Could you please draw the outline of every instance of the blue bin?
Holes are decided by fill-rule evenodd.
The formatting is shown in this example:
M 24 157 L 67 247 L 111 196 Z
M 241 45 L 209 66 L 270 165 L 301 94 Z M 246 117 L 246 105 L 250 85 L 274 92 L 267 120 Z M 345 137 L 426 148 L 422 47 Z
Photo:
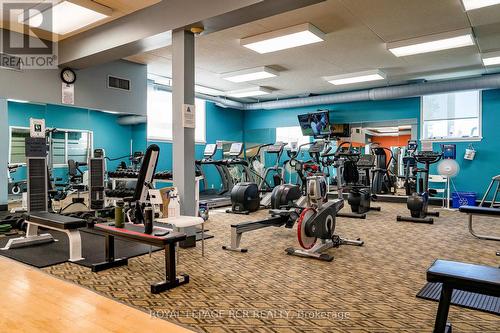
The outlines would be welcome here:
M 466 206 L 464 205 L 472 206 L 476 206 L 476 193 L 474 192 L 453 192 L 452 195 L 452 207 L 454 208 L 458 208 L 461 206 Z

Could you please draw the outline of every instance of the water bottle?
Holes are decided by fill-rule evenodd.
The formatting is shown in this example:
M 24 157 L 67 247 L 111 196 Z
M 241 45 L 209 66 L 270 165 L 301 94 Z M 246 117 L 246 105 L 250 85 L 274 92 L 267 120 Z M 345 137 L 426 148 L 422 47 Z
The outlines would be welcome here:
M 153 208 L 151 207 L 146 207 L 144 210 L 144 229 L 145 227 L 144 233 L 148 234 L 152 234 L 153 232 Z

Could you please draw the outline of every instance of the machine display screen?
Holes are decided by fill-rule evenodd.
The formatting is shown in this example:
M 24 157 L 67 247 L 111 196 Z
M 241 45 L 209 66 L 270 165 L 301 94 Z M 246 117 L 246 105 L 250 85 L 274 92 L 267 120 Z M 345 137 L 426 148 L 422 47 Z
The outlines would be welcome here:
M 204 156 L 207 157 L 212 157 L 215 153 L 217 149 L 217 145 L 215 144 L 207 144 L 204 151 Z
M 316 138 L 321 138 L 330 136 L 330 130 L 329 111 L 323 111 L 321 112 L 299 115 L 298 118 L 301 129 L 304 136 L 312 136 Z
M 343 138 L 347 138 L 351 136 L 350 133 L 350 125 L 348 124 L 332 124 L 331 127 L 331 133 L 330 133 L 332 137 Z

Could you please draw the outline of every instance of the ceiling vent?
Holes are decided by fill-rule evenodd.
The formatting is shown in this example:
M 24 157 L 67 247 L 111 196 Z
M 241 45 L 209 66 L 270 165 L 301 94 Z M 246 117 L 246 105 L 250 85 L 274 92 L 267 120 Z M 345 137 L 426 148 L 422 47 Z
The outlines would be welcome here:
M 108 76 L 108 88 L 121 89 L 119 90 L 130 91 L 131 89 L 131 84 L 130 80 L 116 77 L 112 76 Z
M 3 53 L 0 53 L 0 68 L 13 70 L 20 71 L 21 71 L 21 67 L 22 63 L 21 58 Z

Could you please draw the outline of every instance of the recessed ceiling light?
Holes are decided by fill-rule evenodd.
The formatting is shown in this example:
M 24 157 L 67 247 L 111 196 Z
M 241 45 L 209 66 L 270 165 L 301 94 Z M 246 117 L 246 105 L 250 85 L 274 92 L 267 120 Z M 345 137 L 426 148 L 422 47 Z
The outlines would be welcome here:
M 267 88 L 261 87 L 254 87 L 250 88 L 238 90 L 227 92 L 227 96 L 238 98 L 249 97 L 260 96 L 269 94 L 273 91 L 272 90 Z
M 246 38 L 241 39 L 240 44 L 245 47 L 253 50 L 259 53 L 263 54 L 300 46 L 324 41 L 325 34 L 310 23 L 306 23 L 286 28 Z
M 467 11 L 477 9 L 494 5 L 500 4 L 500 0 L 462 0 L 464 6 L 466 10 Z
M 214 96 L 221 96 L 225 94 L 223 91 L 211 88 L 198 85 L 195 85 L 195 92 L 196 92 L 207 95 Z
M 45 3 L 40 4 L 39 10 L 36 6 L 29 10 L 29 17 L 25 20 L 24 14 L 19 15 L 19 21 L 32 27 L 52 32 L 60 35 L 64 35 L 92 24 L 104 19 L 110 16 L 113 11 L 109 8 L 89 0 L 65 0 L 56 3 L 47 9 Z M 51 23 L 43 20 L 47 17 L 52 17 Z
M 481 54 L 482 59 L 485 66 L 489 66 L 500 65 L 500 51 L 496 52 L 492 52 L 486 53 Z
M 387 49 L 395 55 L 395 56 L 400 57 L 419 54 L 439 51 L 443 50 L 456 48 L 474 45 L 474 39 L 470 29 L 456 31 L 417 38 L 387 44 Z
M 226 80 L 237 83 L 257 80 L 269 78 L 278 76 L 280 73 L 266 66 L 260 67 L 248 69 L 232 72 L 222 74 L 221 77 Z
M 386 74 L 380 70 L 373 70 L 369 71 L 366 71 L 346 74 L 334 76 L 326 77 L 324 79 L 332 84 L 337 85 L 343 85 L 357 83 L 366 82 L 370 81 L 383 80 L 386 78 Z

